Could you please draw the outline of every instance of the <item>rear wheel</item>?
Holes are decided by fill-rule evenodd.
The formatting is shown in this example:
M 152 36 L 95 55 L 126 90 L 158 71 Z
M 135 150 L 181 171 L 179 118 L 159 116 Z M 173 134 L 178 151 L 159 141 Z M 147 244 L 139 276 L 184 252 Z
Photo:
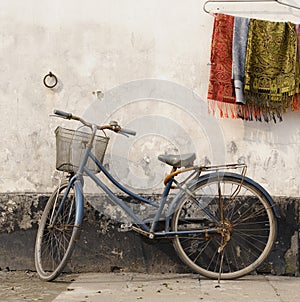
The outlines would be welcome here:
M 76 224 L 77 207 L 76 206 L 76 188 L 73 184 L 67 193 L 68 183 L 64 183 L 56 189 L 50 197 L 47 203 L 41 218 L 37 234 L 35 248 L 35 265 L 39 276 L 42 280 L 49 281 L 54 280 L 62 271 L 66 265 L 73 251 L 75 242 L 78 239 L 80 230 L 80 222 Z M 66 197 L 63 202 L 63 197 L 67 191 Z
M 173 241 L 174 247 L 182 260 L 195 271 L 209 278 L 234 279 L 249 273 L 262 264 L 269 254 L 276 237 L 276 221 L 272 207 L 264 194 L 255 183 L 234 174 L 226 174 L 221 177 L 213 176 L 198 182 L 191 189 L 193 198 L 186 194 L 181 198 L 173 215 L 172 224 L 173 231 L 204 230 L 215 230 L 215 232 L 208 231 L 201 234 L 177 235 Z M 213 218 L 219 221 L 219 226 Z M 209 211 L 210 215 L 204 212 Z

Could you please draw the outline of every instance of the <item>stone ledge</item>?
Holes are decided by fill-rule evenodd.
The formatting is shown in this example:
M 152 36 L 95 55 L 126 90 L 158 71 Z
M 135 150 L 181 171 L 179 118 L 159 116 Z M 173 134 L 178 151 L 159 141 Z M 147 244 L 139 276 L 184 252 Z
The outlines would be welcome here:
M 162 273 L 189 272 L 188 268 L 179 260 L 169 240 L 152 241 L 132 232 L 120 232 L 120 222 L 124 218 L 120 212 L 114 210 L 109 201 L 101 196 L 101 214 L 99 210 L 99 206 L 95 205 L 95 200 L 99 199 L 99 195 L 88 195 L 87 199 L 94 205 L 86 204 L 83 226 L 81 236 L 74 253 L 70 265 L 71 271 L 88 272 L 96 272 L 127 271 L 153 273 Z M 0 268 L 14 270 L 35 270 L 33 252 L 38 220 L 42 212 L 43 206 L 47 199 L 47 194 L 33 194 L 29 193 L 17 194 L 11 193 L 7 194 L 0 194 Z M 299 199 L 293 198 L 275 198 L 281 217 L 278 223 L 278 237 L 268 261 L 260 268 L 261 272 L 279 275 L 299 275 Z M 148 215 L 144 208 L 140 208 L 141 214 Z M 160 197 L 154 195 L 154 199 Z M 131 203 L 135 207 L 139 205 Z

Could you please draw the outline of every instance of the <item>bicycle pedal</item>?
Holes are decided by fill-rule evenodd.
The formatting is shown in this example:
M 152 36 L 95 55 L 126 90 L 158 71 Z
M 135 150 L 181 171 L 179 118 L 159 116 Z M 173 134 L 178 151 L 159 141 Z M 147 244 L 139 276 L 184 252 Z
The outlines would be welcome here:
M 119 229 L 120 232 L 127 232 L 132 230 L 132 224 L 121 224 L 120 228 Z

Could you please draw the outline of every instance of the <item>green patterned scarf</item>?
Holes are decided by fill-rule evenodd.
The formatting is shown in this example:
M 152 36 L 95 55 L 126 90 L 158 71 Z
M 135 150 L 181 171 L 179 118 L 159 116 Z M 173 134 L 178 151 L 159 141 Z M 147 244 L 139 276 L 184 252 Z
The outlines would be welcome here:
M 295 25 L 295 28 L 297 36 L 297 55 L 296 72 L 296 92 L 292 108 L 294 110 L 300 110 L 300 25 L 296 24 L 298 25 Z
M 252 107 L 255 112 L 255 116 L 263 116 L 265 120 L 275 119 L 276 115 L 280 120 L 283 113 L 287 108 L 291 107 L 295 92 L 295 86 L 297 54 L 297 39 L 295 27 L 291 22 L 274 22 L 254 19 L 250 19 L 247 50 L 245 68 L 245 85 L 244 90 L 246 103 Z

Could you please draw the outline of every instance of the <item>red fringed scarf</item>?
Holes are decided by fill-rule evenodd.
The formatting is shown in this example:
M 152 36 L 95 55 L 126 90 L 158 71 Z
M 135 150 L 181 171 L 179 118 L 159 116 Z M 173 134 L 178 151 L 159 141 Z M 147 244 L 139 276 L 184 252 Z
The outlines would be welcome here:
M 232 47 L 233 37 L 234 17 L 229 15 L 219 14 L 215 15 L 211 49 L 211 65 L 209 83 L 208 91 L 209 109 L 214 115 L 217 106 L 220 112 L 220 117 L 226 117 L 237 118 L 237 110 L 235 102 L 234 89 L 232 77 Z

